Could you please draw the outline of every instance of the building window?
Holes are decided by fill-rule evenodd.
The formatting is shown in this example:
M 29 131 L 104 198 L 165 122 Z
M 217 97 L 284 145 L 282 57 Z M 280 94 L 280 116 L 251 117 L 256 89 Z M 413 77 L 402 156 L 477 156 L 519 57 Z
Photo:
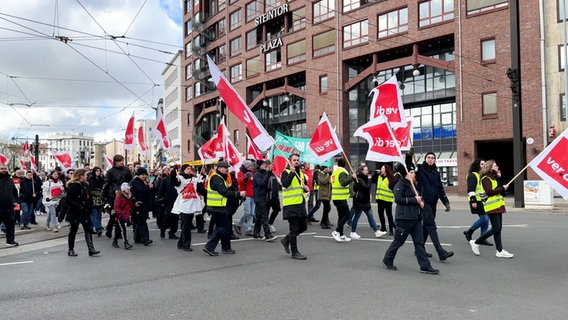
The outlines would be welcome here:
M 313 38 L 313 56 L 315 57 L 330 53 L 335 51 L 336 31 L 332 30 L 315 36 Z
M 233 57 L 239 54 L 241 54 L 242 48 L 242 44 L 241 37 L 237 37 L 237 38 L 231 40 L 230 43 L 230 53 L 231 57 Z
M 421 27 L 442 22 L 447 21 L 454 19 L 454 0 L 431 0 L 429 1 L 421 2 L 419 5 L 419 26 Z
M 360 7 L 360 0 L 343 0 L 343 11 L 344 13 L 355 9 Z
M 497 116 L 497 94 L 495 93 L 484 93 L 486 94 L 482 94 L 482 116 L 485 117 L 489 118 L 493 118 Z
M 260 56 L 259 56 L 246 60 L 246 74 L 247 78 L 255 76 L 260 74 L 261 69 Z
M 246 4 L 246 22 L 248 22 L 253 20 L 257 17 L 261 15 L 260 5 L 260 1 L 256 0 L 250 3 Z
M 192 77 L 192 65 L 190 62 L 188 65 L 187 63 L 185 70 L 186 76 L 186 80 L 191 79 Z
M 335 16 L 335 0 L 323 0 L 315 3 L 314 2 L 313 11 L 313 22 L 314 24 L 321 21 L 329 19 Z
M 483 40 L 481 42 L 481 57 L 483 62 L 495 62 L 496 58 L 495 41 L 494 37 L 493 39 L 489 39 Z
M 402 8 L 383 14 L 379 15 L 378 32 L 378 38 L 382 38 L 390 36 L 396 34 L 408 31 L 408 8 Z
M 301 9 L 295 10 L 291 16 L 292 20 L 291 26 L 289 30 L 289 32 L 298 31 L 298 30 L 306 28 L 306 11 L 305 7 L 302 7 Z
M 190 101 L 192 98 L 192 86 L 187 86 L 186 89 L 186 101 Z
M 241 26 L 242 22 L 241 11 L 239 10 L 232 13 L 231 12 L 230 19 L 230 28 L 229 28 L 231 31 L 236 29 Z
M 256 29 L 255 29 L 251 31 L 246 33 L 246 49 L 249 50 L 255 48 L 258 44 L 257 38 L 258 40 L 257 34 L 258 30 Z
M 508 0 L 467 0 L 466 6 L 468 15 L 482 13 L 488 11 L 506 7 L 508 6 Z
M 560 97 L 560 115 L 561 121 L 566 121 L 566 116 L 567 112 L 566 107 L 566 101 L 565 94 L 561 94 Z
M 277 7 L 281 5 L 283 1 L 285 4 L 286 0 L 265 0 L 265 12 Z
M 307 41 L 304 40 L 291 44 L 287 46 L 287 53 L 288 57 L 287 64 L 291 64 L 300 62 L 306 60 L 306 42 Z
M 368 20 L 364 20 L 359 22 L 343 27 L 343 47 L 346 48 L 368 42 Z
M 226 45 L 224 44 L 220 46 L 219 47 L 218 53 L 219 57 L 218 62 L 222 62 L 226 60 L 227 53 L 226 52 Z
M 281 67 L 281 54 L 280 49 L 278 49 L 271 52 L 266 53 L 265 55 L 265 59 L 266 71 L 269 71 L 277 69 Z
M 191 33 L 192 29 L 192 22 L 191 20 L 187 20 L 185 25 L 186 33 L 184 34 L 189 35 Z
M 559 55 L 559 71 L 564 71 L 565 67 L 566 51 L 565 53 L 564 47 L 563 45 L 559 45 L 559 51 L 558 49 Z
M 219 12 L 223 11 L 226 7 L 226 0 L 218 0 L 218 12 Z
M 185 46 L 185 57 L 186 59 L 191 57 L 192 52 L 191 51 L 191 42 L 188 42 Z
M 320 93 L 327 93 L 328 91 L 328 79 L 327 75 L 323 76 L 320 76 L 319 81 L 319 87 Z
M 217 31 L 218 37 L 219 37 L 225 34 L 226 30 L 226 21 L 225 19 L 221 19 L 217 24 Z
M 239 65 L 232 66 L 230 69 L 231 79 L 231 83 L 234 83 L 242 80 L 242 64 L 237 64 Z

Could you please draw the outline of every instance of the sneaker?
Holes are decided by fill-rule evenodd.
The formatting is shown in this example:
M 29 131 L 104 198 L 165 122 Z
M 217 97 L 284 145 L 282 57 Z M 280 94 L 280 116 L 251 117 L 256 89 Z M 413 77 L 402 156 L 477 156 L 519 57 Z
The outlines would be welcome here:
M 355 232 L 351 232 L 350 234 L 350 238 L 355 239 L 359 239 L 362 237 Z
M 214 251 L 212 251 L 208 249 L 205 247 L 201 250 L 210 256 L 218 256 L 219 254 L 218 252 Z
M 278 231 L 277 230 L 273 225 L 269 225 L 269 228 L 270 232 L 274 233 Z
M 429 268 L 425 269 L 420 269 L 420 272 L 426 274 L 430 274 L 435 275 L 439 274 L 439 270 L 437 269 L 435 269 L 430 266 Z
M 259 235 L 254 235 L 253 238 L 257 240 L 263 241 L 266 240 L 266 237 Z
M 503 249 L 500 251 L 496 251 L 496 257 L 501 258 L 510 259 L 514 257 L 514 254 L 510 253 Z
M 276 236 L 272 235 L 268 236 L 267 236 L 265 240 L 267 242 L 271 242 L 276 240 L 277 238 Z
M 229 250 L 222 250 L 222 253 L 225 254 L 235 254 L 236 252 L 236 251 L 232 249 L 227 249 Z
M 334 239 L 338 242 L 342 242 L 342 239 L 341 241 L 339 232 L 335 231 L 334 230 L 331 234 Z
M 378 238 L 379 238 L 387 234 L 387 232 L 385 231 L 384 231 L 379 230 L 375 231 L 375 237 Z
M 9 247 L 14 247 L 19 245 L 19 243 L 14 241 L 10 242 L 7 242 L 6 246 L 7 245 Z
M 475 255 L 480 255 L 479 246 L 479 245 L 475 243 L 475 240 L 470 240 L 469 242 L 472 250 Z
M 351 240 L 351 238 L 349 238 L 343 235 L 344 236 L 340 236 L 340 242 L 350 242 Z
M 56 233 L 60 230 L 59 229 L 55 227 L 51 230 L 55 233 Z
M 392 264 L 388 264 L 383 260 L 382 259 L 382 264 L 386 269 L 395 271 L 396 269 L 397 271 L 397 267 Z

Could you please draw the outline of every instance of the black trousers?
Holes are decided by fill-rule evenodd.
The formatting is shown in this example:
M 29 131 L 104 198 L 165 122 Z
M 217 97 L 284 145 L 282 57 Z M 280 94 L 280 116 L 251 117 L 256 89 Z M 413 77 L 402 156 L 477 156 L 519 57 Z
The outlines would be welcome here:
M 15 216 L 14 209 L 10 207 L 11 208 L 1 208 L 0 211 L 0 224 L 4 223 L 6 230 L 6 242 L 8 243 L 12 243 L 15 239 Z
M 344 235 L 344 234 L 343 230 L 345 225 L 350 219 L 350 212 L 347 200 L 333 200 L 333 205 L 337 208 L 338 214 L 338 223 L 336 228 L 335 231 L 339 232 L 340 236 Z
M 148 212 L 137 212 L 136 214 L 132 214 L 132 218 L 134 226 L 134 236 L 135 242 L 137 241 L 144 244 L 149 241 L 149 231 L 147 223 Z
M 495 246 L 497 251 L 501 251 L 503 248 L 501 235 L 502 225 L 502 213 L 494 213 L 492 214 L 488 214 L 491 224 L 491 229 L 486 232 L 479 237 L 476 241 L 478 244 L 488 239 L 489 237 L 493 236 L 495 242 Z
M 194 214 L 189 214 L 181 213 L 179 214 L 179 218 L 181 221 L 181 228 L 180 237 L 177 244 L 178 248 L 183 249 L 187 249 L 191 247 L 191 223 L 193 219 Z
M 397 227 L 395 228 L 394 239 L 393 241 L 385 253 L 383 261 L 386 265 L 393 265 L 398 249 L 403 246 L 409 234 L 412 238 L 415 249 L 415 254 L 421 270 L 427 270 L 431 266 L 424 247 L 424 240 L 422 232 L 422 224 L 420 220 L 397 220 Z
M 423 228 L 423 237 L 424 243 L 429 236 L 439 256 L 442 256 L 446 254 L 446 250 L 441 246 L 437 231 L 437 227 L 435 222 L 436 212 L 436 204 L 431 204 L 425 203 L 423 210 L 422 208 L 423 222 L 422 220 Z
M 115 219 L 115 223 L 114 228 L 115 232 L 114 239 L 116 242 L 119 238 L 120 240 L 121 232 L 122 230 L 122 236 L 125 242 L 129 241 L 128 240 L 127 235 L 126 221 L 124 220 L 119 219 Z
M 329 225 L 330 224 L 329 215 L 330 210 L 331 212 L 331 207 L 330 200 L 319 200 L 319 202 L 323 204 L 323 210 L 322 217 L 320 221 L 321 224 Z
M 307 230 L 307 220 L 305 216 L 303 217 L 296 217 L 288 218 L 289 228 L 289 233 L 285 236 L 289 239 L 290 247 L 292 253 L 298 253 L 297 236 Z
M 74 250 L 76 235 L 78 231 L 79 225 L 82 225 L 84 232 L 86 242 L 88 247 L 89 247 L 89 251 L 94 251 L 90 249 L 93 247 L 92 241 L 91 228 L 88 215 L 81 218 L 82 219 L 68 221 L 70 222 L 70 230 L 68 236 L 68 250 Z
M 268 222 L 268 205 L 266 201 L 255 201 L 255 221 L 253 231 L 253 235 L 260 235 L 261 227 L 264 229 L 264 235 L 267 237 L 271 236 L 271 234 Z
M 168 228 L 170 231 L 168 232 L 169 236 L 174 236 L 176 233 L 178 229 L 179 220 L 180 218 L 178 214 L 172 214 L 171 211 L 173 207 L 173 202 L 170 206 L 169 204 L 165 206 L 164 207 L 163 217 L 162 219 L 160 228 L 161 232 L 165 232 Z
M 218 211 L 211 211 L 212 218 L 215 222 L 215 229 L 214 229 L 210 239 L 205 246 L 209 251 L 214 251 L 220 240 L 222 249 L 223 250 L 227 250 L 231 249 L 230 239 L 231 237 L 231 224 L 230 217 L 228 212 Z
M 269 216 L 269 225 L 273 225 L 278 215 L 281 210 L 281 207 L 279 198 L 274 198 L 267 201 L 268 211 L 270 212 L 271 208 L 272 210 L 272 211 Z
M 393 232 L 393 229 L 395 226 L 393 218 L 392 209 L 393 203 L 382 200 L 377 200 L 378 211 L 378 215 L 380 223 L 380 230 L 382 231 L 386 231 L 385 211 L 388 220 L 389 226 L 389 231 Z

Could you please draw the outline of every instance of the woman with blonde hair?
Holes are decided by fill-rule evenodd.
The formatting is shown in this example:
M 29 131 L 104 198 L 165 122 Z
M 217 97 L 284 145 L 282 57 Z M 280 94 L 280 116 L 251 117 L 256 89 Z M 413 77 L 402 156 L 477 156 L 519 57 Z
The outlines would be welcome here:
M 101 253 L 94 248 L 90 223 L 90 217 L 92 206 L 92 199 L 89 190 L 87 180 L 87 172 L 83 169 L 77 169 L 74 173 L 72 177 L 67 183 L 67 197 L 66 195 L 67 209 L 66 218 L 70 225 L 70 230 L 68 236 L 68 256 L 76 257 L 78 254 L 74 251 L 75 239 L 80 223 L 83 226 L 84 234 L 88 249 L 89 256 L 93 256 Z

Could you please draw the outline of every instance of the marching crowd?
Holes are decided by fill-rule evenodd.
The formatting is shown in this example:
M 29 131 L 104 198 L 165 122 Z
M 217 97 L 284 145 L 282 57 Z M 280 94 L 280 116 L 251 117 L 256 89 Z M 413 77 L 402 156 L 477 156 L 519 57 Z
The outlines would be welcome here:
M 454 252 L 445 250 L 440 244 L 436 224 L 437 202 L 441 201 L 446 211 L 450 211 L 450 204 L 443 186 L 434 153 L 427 153 L 422 164 L 415 164 L 412 152 L 408 152 L 405 163 L 393 168 L 385 163 L 372 175 L 364 162 L 352 173 L 346 168 L 351 165 L 343 158 L 338 159 L 335 168 L 301 163 L 299 154 L 290 155 L 286 169 L 277 178 L 269 160 L 247 160 L 237 172 L 230 170 L 230 165 L 222 159 L 208 172 L 204 166 L 199 171 L 188 164 L 169 166 L 149 171 L 138 163 L 126 166 L 124 156 L 114 155 L 114 166 L 104 173 L 99 167 L 63 170 L 57 168 L 47 174 L 16 169 L 11 175 L 5 165 L 0 163 L 0 221 L 8 246 L 18 246 L 14 234 L 15 228 L 28 229 L 37 224 L 35 214 L 47 214 L 46 231 L 58 233 L 64 220 L 69 222 L 68 255 L 73 257 L 78 255 L 74 248 L 77 231 L 81 224 L 90 257 L 99 254 L 93 243 L 93 235 L 112 237 L 112 247 L 120 248 L 119 240 L 123 241 L 123 248 L 130 251 L 133 247 L 129 240 L 128 229 L 132 227 L 133 243 L 149 246 L 154 242 L 150 238 L 147 221 L 152 213 L 160 230 L 160 238 L 176 239 L 179 250 L 191 251 L 191 230 L 207 234 L 208 240 L 202 251 L 210 256 L 218 256 L 217 245 L 221 242 L 220 251 L 224 254 L 235 254 L 230 241 L 245 236 L 269 242 L 276 241 L 274 222 L 280 212 L 289 225 L 289 231 L 280 241 L 286 253 L 296 260 L 307 259 L 298 249 L 298 235 L 307 230 L 309 224 L 316 223 L 323 229 L 333 229 L 331 236 L 336 242 L 348 242 L 362 237 L 357 233 L 358 222 L 363 212 L 376 237 L 392 236 L 393 240 L 381 261 L 385 269 L 396 270 L 394 260 L 398 250 L 411 235 L 421 273 L 438 274 L 439 270 L 432 268 L 424 243 L 429 236 L 441 262 L 453 256 Z M 508 185 L 501 185 L 499 168 L 493 159 L 485 161 L 478 159 L 472 163 L 466 179 L 470 210 L 479 217 L 464 234 L 474 254 L 480 255 L 480 246 L 493 246 L 487 238 L 494 237 L 497 258 L 513 258 L 512 254 L 503 249 L 501 233 L 503 215 L 506 211 L 503 196 Z M 335 225 L 330 222 L 331 202 L 337 208 L 338 219 Z M 377 202 L 379 224 L 375 222 L 371 201 Z M 243 215 L 234 223 L 233 217 L 241 204 L 244 209 Z M 109 218 L 106 227 L 102 225 L 102 212 L 109 213 Z M 323 210 L 320 221 L 314 216 L 322 206 Z M 478 228 L 482 232 L 476 240 L 472 235 Z M 370 194 L 373 183 L 377 186 L 375 194 Z M 205 226 L 206 215 L 210 216 L 207 230 Z M 348 200 L 351 196 L 354 201 L 350 209 Z M 350 228 L 349 237 L 344 229 L 346 225 Z

